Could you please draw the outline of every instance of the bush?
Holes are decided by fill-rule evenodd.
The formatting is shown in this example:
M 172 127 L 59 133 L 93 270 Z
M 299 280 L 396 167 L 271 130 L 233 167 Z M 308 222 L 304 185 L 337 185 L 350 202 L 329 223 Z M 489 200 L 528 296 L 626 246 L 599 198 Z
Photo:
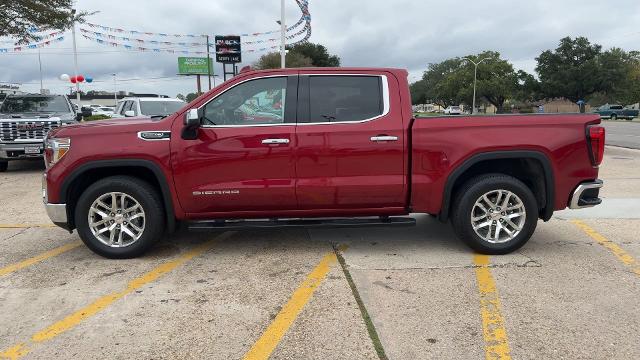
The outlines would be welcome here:
M 83 120 L 86 121 L 90 121 L 101 120 L 110 119 L 112 118 L 106 115 L 91 115 L 93 116 L 84 117 Z

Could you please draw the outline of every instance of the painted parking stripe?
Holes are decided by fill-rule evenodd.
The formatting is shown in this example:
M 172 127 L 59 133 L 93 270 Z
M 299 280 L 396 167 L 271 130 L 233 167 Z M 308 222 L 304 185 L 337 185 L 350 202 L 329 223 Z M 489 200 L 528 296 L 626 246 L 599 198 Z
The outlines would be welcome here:
M 474 258 L 475 269 L 480 299 L 480 306 L 483 330 L 483 335 L 485 343 L 485 356 L 487 360 L 492 359 L 506 360 L 511 359 L 508 339 L 503 316 L 501 312 L 501 307 L 495 281 L 489 268 L 490 260 L 489 256 L 485 255 L 475 255 Z
M 131 280 L 123 290 L 106 295 L 99 298 L 92 303 L 44 329 L 38 332 L 25 342 L 19 343 L 7 349 L 0 353 L 0 359 L 17 359 L 26 355 L 30 352 L 33 346 L 52 339 L 65 332 L 73 328 L 85 320 L 95 315 L 120 299 L 140 288 L 154 281 L 177 268 L 193 258 L 202 254 L 214 246 L 216 242 L 228 237 L 232 233 L 225 233 L 188 251 L 173 260 L 163 263 L 152 270 L 135 279 Z
M 14 229 L 35 228 L 50 228 L 57 227 L 56 225 L 52 224 L 0 224 L 0 229 Z
M 601 245 L 613 253 L 620 261 L 631 269 L 636 275 L 640 276 L 640 262 L 635 259 L 628 253 L 617 244 L 609 240 L 590 227 L 582 221 L 578 220 L 572 220 L 572 223 L 580 228 L 594 240 Z
M 253 346 L 244 357 L 245 360 L 249 360 L 268 359 L 269 357 L 302 310 L 311 298 L 314 292 L 324 279 L 329 271 L 331 266 L 337 262 L 336 254 L 332 251 L 324 256 L 313 270 L 295 291 L 289 300 Z
M 16 271 L 40 262 L 50 258 L 61 254 L 76 248 L 83 243 L 80 241 L 76 241 L 62 246 L 58 247 L 22 261 L 14 264 L 9 265 L 0 269 L 0 277 L 7 275 Z

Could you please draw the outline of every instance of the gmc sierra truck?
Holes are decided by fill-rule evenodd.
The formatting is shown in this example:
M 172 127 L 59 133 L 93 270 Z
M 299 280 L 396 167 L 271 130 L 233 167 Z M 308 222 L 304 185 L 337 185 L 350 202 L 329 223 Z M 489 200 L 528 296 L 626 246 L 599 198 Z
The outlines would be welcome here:
M 502 255 L 523 246 L 534 233 L 538 220 L 549 220 L 556 209 L 589 207 L 600 203 L 598 169 L 604 154 L 605 131 L 597 114 L 472 116 L 413 118 L 406 70 L 391 69 L 349 68 L 305 68 L 244 72 L 192 101 L 174 114 L 161 118 L 134 118 L 93 122 L 54 129 L 46 139 L 43 197 L 47 213 L 54 223 L 77 234 L 92 251 L 109 258 L 138 257 L 163 235 L 174 230 L 178 221 L 193 230 L 279 227 L 284 226 L 391 226 L 415 224 L 409 213 L 428 213 L 445 222 L 450 220 L 457 235 L 477 252 Z
M 74 123 L 78 120 L 78 116 L 65 95 L 49 95 L 28 94 L 24 95 L 8 95 L 0 106 L 0 172 L 6 171 L 8 167 L 8 161 L 31 158 L 43 158 L 43 140 L 48 131 L 65 124 Z

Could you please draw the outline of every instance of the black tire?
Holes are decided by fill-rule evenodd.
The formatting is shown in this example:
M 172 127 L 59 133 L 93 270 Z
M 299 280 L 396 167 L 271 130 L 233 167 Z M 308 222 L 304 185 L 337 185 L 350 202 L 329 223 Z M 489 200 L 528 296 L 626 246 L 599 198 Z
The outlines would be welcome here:
M 534 232 L 537 225 L 538 215 L 538 209 L 535 197 L 530 189 L 522 182 L 514 177 L 502 174 L 487 174 L 470 179 L 456 192 L 452 212 L 452 224 L 456 235 L 478 253 L 494 255 L 506 254 L 516 250 L 524 245 L 530 238 Z M 471 216 L 475 202 L 483 195 L 493 190 L 508 190 L 520 198 L 526 212 L 525 221 L 520 231 L 514 238 L 502 243 L 493 243 L 484 239 L 474 231 Z
M 134 177 L 124 176 L 113 176 L 98 181 L 89 186 L 82 194 L 79 199 L 75 211 L 75 223 L 80 237 L 87 247 L 99 255 L 107 258 L 118 259 L 133 258 L 141 255 L 151 247 L 155 242 L 161 238 L 165 227 L 165 214 L 161 199 L 154 187 L 146 182 Z M 139 239 L 130 245 L 122 247 L 111 247 L 101 242 L 92 232 L 89 226 L 88 219 L 89 210 L 94 201 L 103 195 L 110 192 L 121 192 L 133 197 L 143 209 L 145 217 L 145 227 Z
M 611 114 L 610 119 L 610 120 L 614 121 L 617 120 L 617 115 L 615 114 Z
M 6 161 L 0 161 L 0 172 L 6 172 L 8 168 L 8 162 Z

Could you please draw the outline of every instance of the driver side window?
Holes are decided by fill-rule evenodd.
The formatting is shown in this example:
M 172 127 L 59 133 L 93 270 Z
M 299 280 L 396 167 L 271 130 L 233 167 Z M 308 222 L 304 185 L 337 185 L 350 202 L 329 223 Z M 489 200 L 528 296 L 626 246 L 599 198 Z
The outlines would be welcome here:
M 271 124 L 280 124 L 285 122 L 284 118 L 287 81 L 287 77 L 273 77 L 247 81 L 228 90 L 207 104 L 204 108 L 202 125 L 248 125 Z

